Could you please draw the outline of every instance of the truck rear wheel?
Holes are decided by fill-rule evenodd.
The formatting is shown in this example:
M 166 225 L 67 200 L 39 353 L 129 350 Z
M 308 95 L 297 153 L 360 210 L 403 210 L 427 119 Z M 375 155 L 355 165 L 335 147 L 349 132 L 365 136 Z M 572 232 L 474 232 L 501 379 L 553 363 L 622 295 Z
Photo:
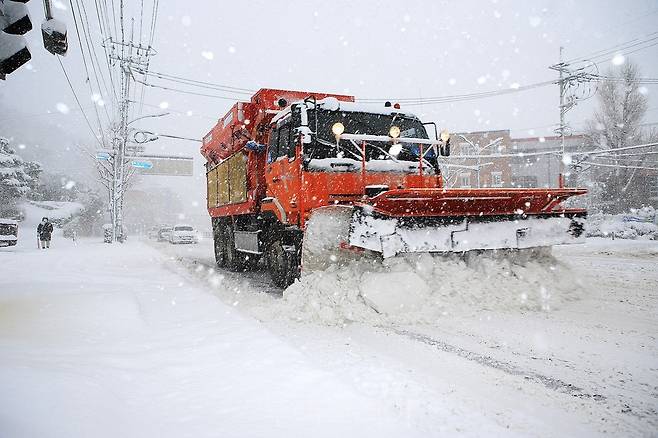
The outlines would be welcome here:
M 232 271 L 242 271 L 246 270 L 246 255 L 235 248 L 235 240 L 232 226 L 229 225 L 224 228 L 224 254 L 225 266 Z
M 219 267 L 224 267 L 226 263 L 225 248 L 225 240 L 223 235 L 220 233 L 214 235 L 214 248 L 216 265 Z
M 214 249 L 216 265 L 220 268 L 226 266 L 226 255 L 224 229 L 220 221 L 213 219 L 213 233 Z
M 293 283 L 295 279 L 299 277 L 299 260 L 295 246 L 284 245 L 281 240 L 275 240 L 268 245 L 266 256 L 267 266 L 271 277 L 275 285 L 284 288 Z

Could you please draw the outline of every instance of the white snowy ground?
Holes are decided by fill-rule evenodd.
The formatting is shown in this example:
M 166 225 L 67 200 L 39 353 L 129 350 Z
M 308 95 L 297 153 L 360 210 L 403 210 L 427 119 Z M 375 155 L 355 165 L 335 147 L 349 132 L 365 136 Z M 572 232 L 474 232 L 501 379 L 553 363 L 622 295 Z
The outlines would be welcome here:
M 590 240 L 585 246 L 555 249 L 558 259 L 568 262 L 565 272 L 580 284 L 570 294 L 561 286 L 555 297 L 542 293 L 542 307 L 527 307 L 514 289 L 510 298 L 480 302 L 475 282 L 463 289 L 465 299 L 439 288 L 448 305 L 438 307 L 439 313 L 418 313 L 423 323 L 411 323 L 409 313 L 395 319 L 376 314 L 361 301 L 336 304 L 336 313 L 327 313 L 326 302 L 316 294 L 327 280 L 326 290 L 352 284 L 354 276 L 348 273 L 297 285 L 283 295 L 260 273 L 236 274 L 212 269 L 211 245 L 175 246 L 130 240 L 126 245 L 108 245 L 85 239 L 76 246 L 56 236 L 51 251 L 39 251 L 26 230 L 18 247 L 0 249 L 0 437 L 71 437 L 390 436 L 658 436 L 658 242 Z M 488 295 L 497 285 L 481 285 Z M 491 281 L 509 284 L 503 275 Z M 450 265 L 445 272 L 455 272 L 459 265 Z

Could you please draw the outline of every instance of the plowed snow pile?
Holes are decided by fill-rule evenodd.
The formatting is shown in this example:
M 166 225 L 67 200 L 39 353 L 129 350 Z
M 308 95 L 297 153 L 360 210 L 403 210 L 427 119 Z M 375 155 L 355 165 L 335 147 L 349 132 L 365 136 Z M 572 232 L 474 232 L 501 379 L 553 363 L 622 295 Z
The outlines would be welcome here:
M 354 261 L 343 267 L 332 266 L 326 271 L 307 274 L 284 291 L 283 305 L 286 313 L 302 321 L 341 325 L 353 321 L 376 323 L 431 323 L 448 314 L 467 314 L 487 310 L 511 310 L 548 311 L 578 297 L 582 291 L 582 287 L 569 268 L 545 252 L 536 252 L 529 256 L 525 254 L 472 255 L 468 257 L 425 254 L 398 256 L 381 262 L 372 260 Z

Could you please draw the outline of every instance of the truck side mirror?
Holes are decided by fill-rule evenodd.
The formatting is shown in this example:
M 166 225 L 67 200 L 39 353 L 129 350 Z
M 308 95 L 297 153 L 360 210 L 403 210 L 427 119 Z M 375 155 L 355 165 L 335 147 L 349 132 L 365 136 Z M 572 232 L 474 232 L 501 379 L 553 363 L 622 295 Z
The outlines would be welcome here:
M 445 143 L 445 144 L 441 146 L 440 151 L 440 155 L 445 157 L 450 156 L 450 139 L 448 139 Z

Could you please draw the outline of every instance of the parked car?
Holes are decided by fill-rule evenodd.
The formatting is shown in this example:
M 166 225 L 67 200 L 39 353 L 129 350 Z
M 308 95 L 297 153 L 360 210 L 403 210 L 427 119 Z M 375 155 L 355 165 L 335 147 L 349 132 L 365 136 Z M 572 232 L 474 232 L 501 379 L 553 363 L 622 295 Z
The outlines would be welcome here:
M 13 246 L 17 244 L 18 230 L 18 225 L 17 221 L 10 219 L 0 219 L 0 247 L 9 246 Z
M 148 234 L 148 239 L 151 240 L 158 240 L 159 238 L 159 228 L 157 227 L 153 227 L 149 229 Z
M 169 236 L 169 242 L 173 244 L 182 243 L 191 243 L 195 244 L 199 241 L 197 232 L 192 226 L 183 224 L 176 224 L 173 228 Z
M 172 229 L 172 227 L 162 227 L 158 232 L 158 236 L 157 240 L 160 241 L 169 241 L 169 239 Z

